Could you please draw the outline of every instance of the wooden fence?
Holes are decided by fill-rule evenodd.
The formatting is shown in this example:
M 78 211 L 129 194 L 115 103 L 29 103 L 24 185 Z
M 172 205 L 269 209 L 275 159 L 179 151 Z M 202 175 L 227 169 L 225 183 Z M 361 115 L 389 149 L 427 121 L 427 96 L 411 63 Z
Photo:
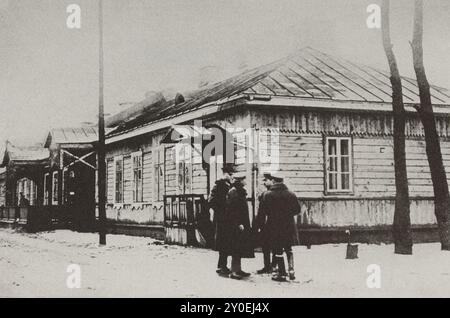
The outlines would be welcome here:
M 192 194 L 184 195 L 164 195 L 164 217 L 165 239 L 166 243 L 195 246 L 201 246 L 208 247 L 212 245 L 213 230 L 212 225 L 209 220 L 209 214 L 206 210 L 206 203 L 204 195 Z

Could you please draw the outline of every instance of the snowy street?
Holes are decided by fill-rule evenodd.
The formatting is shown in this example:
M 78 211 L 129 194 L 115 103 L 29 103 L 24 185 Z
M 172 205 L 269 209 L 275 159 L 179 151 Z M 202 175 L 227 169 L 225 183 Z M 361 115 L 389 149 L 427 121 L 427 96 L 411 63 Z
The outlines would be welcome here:
M 35 234 L 20 233 L 9 229 L 0 229 L 0 297 L 405 297 L 450 297 L 450 252 L 440 252 L 440 244 L 415 244 L 413 256 L 394 255 L 392 245 L 359 245 L 359 260 L 345 260 L 346 244 L 314 246 L 309 250 L 303 246 L 294 248 L 297 278 L 294 282 L 280 283 L 273 282 L 269 275 L 255 275 L 256 270 L 262 267 L 262 253 L 257 253 L 255 259 L 243 260 L 243 269 L 253 274 L 249 279 L 238 281 L 218 276 L 215 272 L 217 259 L 216 253 L 209 250 L 164 245 L 150 238 L 108 235 L 106 247 L 99 247 L 97 234 L 77 233 L 65 230 Z M 66 282 L 71 273 L 67 271 L 70 264 L 77 264 L 81 270 L 81 288 L 69 288 Z M 367 268 L 372 264 L 378 265 L 380 270 L 380 288 L 369 288 L 367 282 L 374 273 Z

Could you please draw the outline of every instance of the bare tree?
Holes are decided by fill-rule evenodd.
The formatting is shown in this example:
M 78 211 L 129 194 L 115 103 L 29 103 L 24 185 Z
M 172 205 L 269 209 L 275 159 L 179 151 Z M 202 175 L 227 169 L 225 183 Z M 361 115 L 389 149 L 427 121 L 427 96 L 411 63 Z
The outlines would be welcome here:
M 450 198 L 445 169 L 443 163 L 439 137 L 436 127 L 435 118 L 431 101 L 430 87 L 426 75 L 423 59 L 423 2 L 420 0 L 415 0 L 415 6 L 414 23 L 413 40 L 411 44 L 413 56 L 413 63 L 419 89 L 420 103 L 416 108 L 424 128 L 426 145 L 426 152 L 431 174 L 434 193 L 435 213 L 438 225 L 442 250 L 450 250 Z
M 393 232 L 395 247 L 395 253 L 400 254 L 412 254 L 412 240 L 410 216 L 410 206 L 407 173 L 405 147 L 405 119 L 406 115 L 403 101 L 402 84 L 395 56 L 393 51 L 390 34 L 390 16 L 389 12 L 390 4 L 390 0 L 384 0 L 382 6 L 382 36 L 385 53 L 389 64 L 391 76 L 390 79 L 392 87 L 392 100 L 394 128 L 394 154 L 396 195 L 393 228 Z

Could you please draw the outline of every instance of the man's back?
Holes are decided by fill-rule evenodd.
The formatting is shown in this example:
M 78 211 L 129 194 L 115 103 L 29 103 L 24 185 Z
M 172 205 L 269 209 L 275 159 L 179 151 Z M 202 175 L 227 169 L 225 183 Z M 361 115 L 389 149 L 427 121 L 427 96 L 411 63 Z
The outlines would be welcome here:
M 287 218 L 292 217 L 300 212 L 300 208 L 297 197 L 293 192 L 289 191 L 286 185 L 282 183 L 277 183 L 272 186 L 269 190 L 265 192 L 263 197 L 264 203 L 264 207 L 269 218 L 275 216 L 278 218 Z

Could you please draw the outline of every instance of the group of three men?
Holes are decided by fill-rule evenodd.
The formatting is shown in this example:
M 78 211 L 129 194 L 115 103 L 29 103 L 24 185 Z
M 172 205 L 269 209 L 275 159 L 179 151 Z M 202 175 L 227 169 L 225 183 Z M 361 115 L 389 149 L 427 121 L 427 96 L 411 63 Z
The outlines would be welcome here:
M 297 244 L 297 231 L 294 216 L 300 212 L 300 207 L 296 195 L 288 190 L 280 176 L 265 173 L 263 181 L 267 190 L 260 195 L 258 213 L 252 228 L 250 222 L 244 176 L 239 177 L 234 175 L 235 171 L 234 166 L 228 164 L 223 167 L 223 178 L 216 181 L 208 201 L 215 228 L 215 248 L 219 253 L 219 257 L 217 273 L 235 279 L 241 279 L 251 275 L 243 271 L 241 267 L 241 258 L 254 258 L 254 248 L 258 245 L 262 247 L 264 256 L 264 268 L 256 272 L 259 274 L 274 273 L 273 280 L 280 281 L 286 281 L 287 274 L 285 266 L 283 252 L 286 252 L 289 269 L 289 276 L 291 280 L 295 279 L 292 245 Z M 227 267 L 229 255 L 232 257 L 231 270 Z M 271 252 L 274 256 L 271 262 Z

